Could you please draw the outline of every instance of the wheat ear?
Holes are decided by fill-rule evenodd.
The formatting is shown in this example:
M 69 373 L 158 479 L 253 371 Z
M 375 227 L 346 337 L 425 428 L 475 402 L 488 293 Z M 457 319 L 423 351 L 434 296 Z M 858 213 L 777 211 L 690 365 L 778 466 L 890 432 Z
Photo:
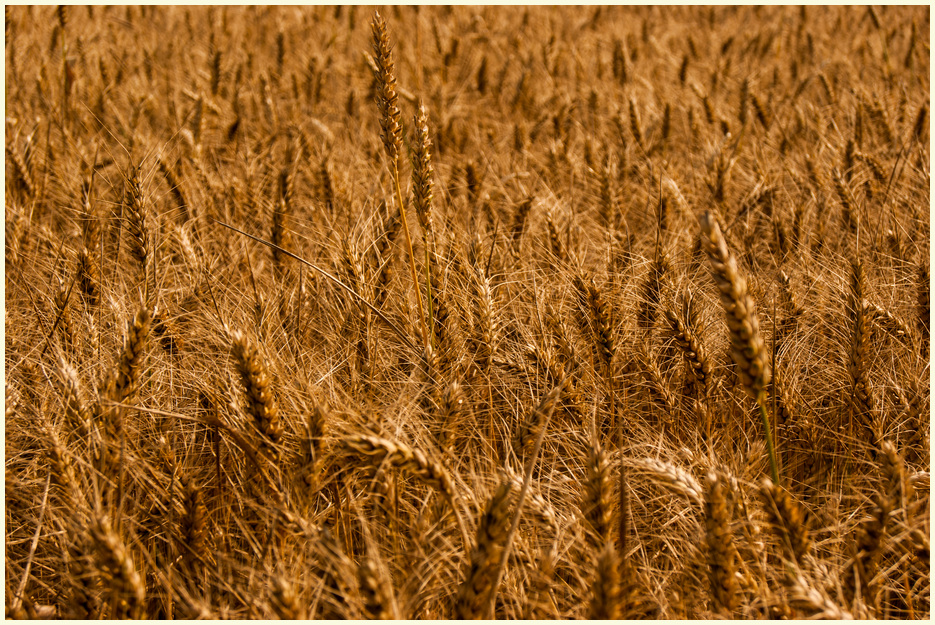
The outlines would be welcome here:
M 282 435 L 282 427 L 279 419 L 277 406 L 273 396 L 267 367 L 252 342 L 241 331 L 235 331 L 232 336 L 232 352 L 235 362 L 235 366 L 240 376 L 247 402 L 247 408 L 263 438 L 262 446 L 273 459 L 279 457 L 278 444 Z
M 850 413 L 854 423 L 864 432 L 871 446 L 877 446 L 877 418 L 871 386 L 869 364 L 871 337 L 869 317 L 863 304 L 864 276 L 862 263 L 859 259 L 851 264 L 850 288 L 848 293 L 847 312 L 851 333 L 847 354 L 847 371 L 851 388 L 849 403 Z
M 429 134 L 427 111 L 424 104 L 420 104 L 418 112 L 413 119 L 415 130 L 415 140 L 413 145 L 412 168 L 413 204 L 417 218 L 423 233 L 424 246 L 426 251 L 426 266 L 431 263 L 436 252 L 436 248 L 432 207 L 434 180 L 434 170 L 432 164 L 431 150 L 432 144 Z
M 670 490 L 681 494 L 700 508 L 704 508 L 704 495 L 702 487 L 690 472 L 672 463 L 659 459 L 645 458 L 636 461 L 636 467 L 647 472 L 652 480 Z
M 669 264 L 667 255 L 661 244 L 657 241 L 654 256 L 647 275 L 641 289 L 641 300 L 637 316 L 638 325 L 647 335 L 651 334 L 657 318 L 659 305 Z
M 709 577 L 716 606 L 730 614 L 737 610 L 738 605 L 737 556 L 730 527 L 730 515 L 725 492 L 727 487 L 724 478 L 711 471 L 707 477 L 705 500 L 705 523 L 708 551 Z
M 421 450 L 411 448 L 405 444 L 374 436 L 364 435 L 353 435 L 343 439 L 344 446 L 352 451 L 369 460 L 372 465 L 377 466 L 385 462 L 410 472 L 428 485 L 441 491 L 446 498 L 450 499 L 455 496 L 453 483 L 447 470 L 439 463 L 427 457 Z
M 612 542 L 607 541 L 600 553 L 597 563 L 594 582 L 592 586 L 592 596 L 588 618 L 592 620 L 615 620 L 620 618 L 621 602 L 620 558 Z
M 699 337 L 696 320 L 691 317 L 691 293 L 687 292 L 681 317 L 673 308 L 666 308 L 665 315 L 668 322 L 667 335 L 675 341 L 682 353 L 683 358 L 687 366 L 692 386 L 700 391 L 701 396 L 705 398 L 709 396 L 711 385 L 711 364 L 704 346 Z
M 306 620 L 307 616 L 304 608 L 301 604 L 296 596 L 293 586 L 288 580 L 281 576 L 276 576 L 273 581 L 271 591 L 271 604 L 276 615 L 282 620 Z
M 512 481 L 504 478 L 488 502 L 486 509 L 478 524 L 477 540 L 471 555 L 470 566 L 464 581 L 459 589 L 455 604 L 456 617 L 462 619 L 474 619 L 483 618 L 487 599 L 493 588 L 493 579 L 501 559 L 501 555 L 505 545 L 509 521 L 508 510 L 512 497 Z
M 152 317 L 151 312 L 148 308 L 142 307 L 129 324 L 124 345 L 117 368 L 112 374 L 108 388 L 109 397 L 114 401 L 120 403 L 127 401 L 134 395 L 138 386 L 140 374 L 143 367 Z
M 69 508 L 75 505 L 75 496 L 77 485 L 75 469 L 70 453 L 62 443 L 54 427 L 47 424 L 41 427 L 46 438 L 45 445 L 45 452 L 50 466 L 53 485 L 57 487 L 57 495 L 62 505 Z
M 65 420 L 67 437 L 71 442 L 84 441 L 90 445 L 90 436 L 91 414 L 86 402 L 84 392 L 77 372 L 73 366 L 68 363 L 62 358 L 59 363 L 59 387 L 65 407 Z
M 298 472 L 305 486 L 310 489 L 317 489 L 319 482 L 321 469 L 323 465 L 325 446 L 325 436 L 329 427 L 330 412 L 327 405 L 317 403 L 309 413 L 306 426 L 307 434 L 301 444 Z
M 129 251 L 132 257 L 137 261 L 141 277 L 140 282 L 146 291 L 146 301 L 148 302 L 151 295 L 148 278 L 152 261 L 152 245 L 150 231 L 150 218 L 143 193 L 140 178 L 140 166 L 133 168 L 127 177 L 127 189 L 124 202 L 127 215 L 127 231 L 129 238 Z
M 584 488 L 581 510 L 589 528 L 594 546 L 598 548 L 610 538 L 613 511 L 611 506 L 612 496 L 612 484 L 609 463 L 606 452 L 596 443 L 590 451 L 587 464 L 587 472 Z
M 768 479 L 764 478 L 760 490 L 766 512 L 772 527 L 782 543 L 787 559 L 796 561 L 801 565 L 810 547 L 811 543 L 807 521 L 804 509 L 792 497 L 788 492 Z
M 63 616 L 70 619 L 83 620 L 90 620 L 100 618 L 102 606 L 100 599 L 99 579 L 85 552 L 87 539 L 82 537 L 77 541 L 69 544 L 67 551 L 68 559 L 68 578 L 70 589 L 68 595 L 69 599 L 66 610 Z
M 393 596 L 391 584 L 381 572 L 375 561 L 370 557 L 366 557 L 358 567 L 358 575 L 360 590 L 363 601 L 363 607 L 366 618 L 384 620 L 394 620 L 399 618 Z
M 786 577 L 785 584 L 790 593 L 790 603 L 793 608 L 808 614 L 807 618 L 829 620 L 853 620 L 853 616 L 834 602 L 824 593 L 808 584 L 804 577 L 799 573 L 793 573 Z
M 879 560 L 883 550 L 890 517 L 895 503 L 885 492 L 879 492 L 874 497 L 874 504 L 870 517 L 862 522 L 857 533 L 854 556 L 850 561 L 844 571 L 844 588 L 846 596 L 851 599 L 855 598 L 858 581 L 864 597 L 870 597 L 875 589 L 871 588 L 879 566 Z
M 108 586 L 111 594 L 111 618 L 120 619 L 137 619 L 142 617 L 145 590 L 141 578 L 121 538 L 115 533 L 106 519 L 98 519 L 91 528 L 91 535 L 97 555 L 98 569 L 104 579 L 109 582 Z
M 201 489 L 191 478 L 181 484 L 184 486 L 183 513 L 180 519 L 181 549 L 183 562 L 188 566 L 194 568 L 206 558 L 206 546 L 207 538 L 206 517 L 207 513 L 203 498 Z
M 469 544 L 469 539 L 463 524 L 458 506 L 458 498 L 450 474 L 441 463 L 428 457 L 421 450 L 411 448 L 405 444 L 374 436 L 364 435 L 353 435 L 343 439 L 344 446 L 349 450 L 367 459 L 373 467 L 377 467 L 386 462 L 395 467 L 405 470 L 414 475 L 428 485 L 439 490 L 448 501 L 455 515 L 463 536 L 465 546 Z

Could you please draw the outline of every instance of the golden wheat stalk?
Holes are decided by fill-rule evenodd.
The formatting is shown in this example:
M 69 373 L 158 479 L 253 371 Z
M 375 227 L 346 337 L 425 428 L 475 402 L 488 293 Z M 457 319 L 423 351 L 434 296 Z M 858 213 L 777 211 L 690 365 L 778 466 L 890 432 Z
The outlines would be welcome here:
M 737 368 L 743 386 L 759 405 L 765 439 L 767 444 L 773 481 L 779 484 L 779 475 L 772 438 L 770 422 L 766 411 L 764 392 L 770 378 L 770 374 L 766 351 L 759 330 L 759 323 L 753 298 L 748 294 L 746 280 L 740 272 L 735 259 L 728 248 L 726 241 L 714 216 L 710 211 L 706 211 L 699 219 L 704 238 L 703 243 L 711 264 L 711 273 L 718 288 L 722 305 L 726 314 L 730 337 L 730 355 Z
M 400 124 L 400 113 L 397 102 L 395 67 L 385 20 L 376 10 L 371 23 L 373 42 L 373 48 L 377 69 L 375 76 L 378 86 L 377 102 L 381 115 L 382 140 L 389 160 L 390 172 L 396 193 L 396 198 L 406 239 L 413 285 L 416 290 L 416 294 L 423 345 L 429 345 L 428 330 L 419 287 L 410 233 L 399 178 L 399 163 L 402 144 L 402 130 Z

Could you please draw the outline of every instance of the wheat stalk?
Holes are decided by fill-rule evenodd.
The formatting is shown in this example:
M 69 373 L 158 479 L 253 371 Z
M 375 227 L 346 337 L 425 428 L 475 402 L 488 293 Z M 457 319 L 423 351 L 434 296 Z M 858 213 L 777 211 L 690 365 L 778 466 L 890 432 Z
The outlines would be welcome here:
M 758 404 L 761 412 L 764 437 L 767 444 L 773 481 L 779 484 L 779 477 L 769 420 L 765 407 L 764 390 L 769 381 L 770 374 L 764 345 L 759 333 L 759 324 L 754 301 L 747 291 L 746 281 L 739 271 L 736 260 L 732 256 L 719 226 L 712 213 L 706 211 L 699 219 L 704 237 L 703 243 L 711 264 L 711 273 L 718 287 L 722 305 L 726 313 L 730 337 L 730 355 L 739 372 L 742 385 Z
M 390 173 L 396 192 L 396 198 L 405 235 L 410 264 L 412 282 L 415 286 L 423 345 L 429 344 L 426 319 L 422 303 L 422 297 L 419 289 L 414 257 L 406 212 L 399 181 L 399 161 L 402 144 L 402 130 L 400 124 L 400 113 L 397 102 L 395 67 L 385 20 L 375 10 L 371 24 L 373 40 L 373 48 L 377 69 L 375 78 L 379 87 L 377 101 L 381 116 L 382 139 L 389 161 Z

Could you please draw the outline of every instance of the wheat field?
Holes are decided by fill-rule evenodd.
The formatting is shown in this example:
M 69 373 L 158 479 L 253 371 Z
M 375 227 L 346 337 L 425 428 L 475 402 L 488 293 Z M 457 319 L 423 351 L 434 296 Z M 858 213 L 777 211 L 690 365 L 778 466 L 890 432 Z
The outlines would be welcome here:
M 929 7 L 6 7 L 5 490 L 6 617 L 16 618 L 506 618 L 511 619 L 930 618 L 929 287 Z

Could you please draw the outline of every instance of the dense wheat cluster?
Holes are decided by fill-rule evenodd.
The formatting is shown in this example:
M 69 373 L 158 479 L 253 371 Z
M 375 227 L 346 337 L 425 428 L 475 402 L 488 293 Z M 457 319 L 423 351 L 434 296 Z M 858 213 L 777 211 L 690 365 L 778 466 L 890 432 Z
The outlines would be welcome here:
M 290 7 L 6 7 L 6 455 L 6 615 L 15 617 L 272 618 L 929 618 L 930 609 L 929 518 L 929 9 L 893 6 L 848 8 Z

